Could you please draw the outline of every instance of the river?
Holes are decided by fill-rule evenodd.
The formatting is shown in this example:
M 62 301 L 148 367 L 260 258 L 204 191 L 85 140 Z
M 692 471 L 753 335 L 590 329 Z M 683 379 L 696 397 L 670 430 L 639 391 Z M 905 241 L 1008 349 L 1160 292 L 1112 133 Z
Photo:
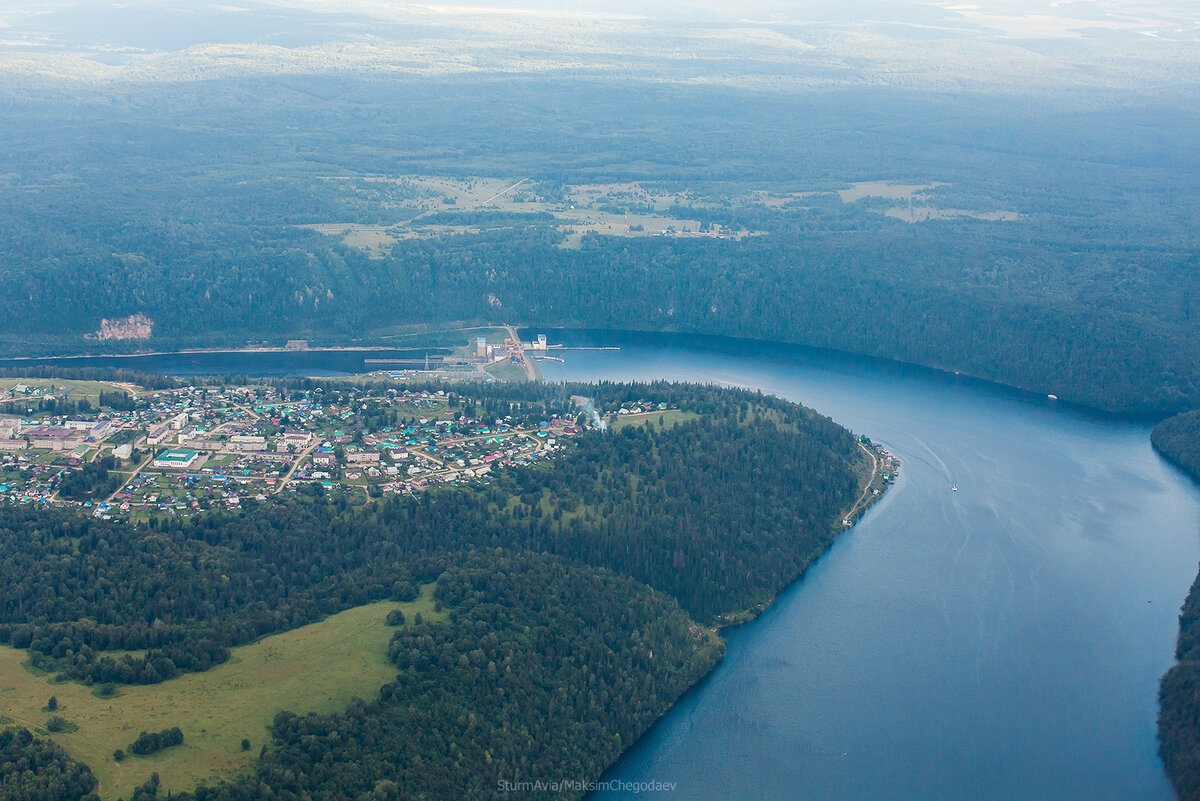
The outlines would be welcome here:
M 914 368 L 799 349 L 658 337 L 575 337 L 574 342 L 620 344 L 621 351 L 567 351 L 564 363 L 542 362 L 546 379 L 679 379 L 754 387 L 804 403 L 883 444 L 903 460 L 898 484 L 758 621 L 728 633 L 728 656 L 707 680 L 688 694 L 605 775 L 605 781 L 676 783 L 674 793 L 597 792 L 593 801 L 633 798 L 863 800 L 998 799 L 1032 801 L 1172 799 L 1174 795 L 1156 752 L 1157 681 L 1173 660 L 1178 610 L 1195 574 L 1200 551 L 1200 497 L 1192 483 L 1156 456 L 1149 443 L 1149 425 L 1095 416 L 1040 397 Z
M 757 621 L 728 633 L 728 656 L 709 678 L 692 690 L 604 776 L 619 789 L 594 793 L 591 801 L 640 798 L 855 801 L 1172 799 L 1173 793 L 1156 753 L 1157 680 L 1173 661 L 1178 611 L 1200 560 L 1200 491 L 1151 451 L 1148 424 L 1096 416 L 1048 399 L 916 368 L 794 348 L 673 337 L 555 332 L 550 339 L 580 345 L 621 345 L 621 351 L 563 351 L 564 363 L 542 361 L 547 380 L 672 379 L 746 385 L 802 402 L 879 442 L 902 458 L 901 478 L 892 490 Z M 256 374 L 335 373 L 359 366 L 304 361 L 298 353 L 284 370 L 272 357 L 205 359 L 205 370 Z M 674 792 L 635 792 L 641 782 L 674 783 Z M 152 367 L 133 358 L 121 365 L 145 371 Z

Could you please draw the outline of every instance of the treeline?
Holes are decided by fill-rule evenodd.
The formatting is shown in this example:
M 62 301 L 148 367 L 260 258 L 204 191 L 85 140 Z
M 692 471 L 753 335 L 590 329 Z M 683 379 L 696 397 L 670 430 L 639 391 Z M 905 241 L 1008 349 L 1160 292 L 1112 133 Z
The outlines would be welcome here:
M 556 223 L 555 216 L 547 212 L 527 212 L 487 210 L 483 211 L 445 211 L 428 214 L 415 221 L 414 224 L 429 225 L 468 226 L 486 228 L 501 228 L 522 227 L 532 225 L 550 225 Z
M 73 367 L 60 365 L 32 364 L 28 366 L 0 367 L 0 378 L 30 378 L 99 381 L 130 383 L 149 389 L 167 389 L 186 385 L 181 379 L 159 374 L 153 374 L 113 367 Z M 115 390 L 110 394 L 117 395 L 125 394 Z
M 1179 615 L 1180 629 L 1176 652 L 1177 663 L 1162 677 L 1159 694 L 1160 711 L 1158 721 L 1160 755 L 1182 801 L 1200 801 L 1200 574 L 1197 575 Z M 1152 443 L 1158 452 L 1200 482 L 1200 410 L 1195 410 L 1161 421 L 1151 434 Z
M 16 415 L 23 416 L 30 412 L 65 416 L 88 415 L 98 411 L 97 407 L 87 398 L 71 398 L 57 397 L 53 395 L 44 395 L 36 397 L 20 397 L 16 400 L 10 400 L 0 403 L 0 413 L 7 415 Z
M 97 780 L 88 767 L 71 759 L 61 747 L 51 741 L 35 738 L 26 728 L 6 728 L 0 731 L 0 797 L 8 801 L 99 801 Z

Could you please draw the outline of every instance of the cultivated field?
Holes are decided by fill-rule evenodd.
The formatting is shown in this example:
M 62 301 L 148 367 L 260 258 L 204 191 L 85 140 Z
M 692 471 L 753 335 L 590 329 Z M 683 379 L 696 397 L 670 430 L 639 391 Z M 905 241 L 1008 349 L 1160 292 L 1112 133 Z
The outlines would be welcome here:
M 381 210 L 402 206 L 408 212 L 404 219 L 387 225 L 340 222 L 317 223 L 300 226 L 336 238 L 376 259 L 386 258 L 392 246 L 404 240 L 453 235 L 475 235 L 491 229 L 513 228 L 532 224 L 553 226 L 562 236 L 559 247 L 577 250 L 588 233 L 624 237 L 668 236 L 673 237 L 719 236 L 739 239 L 765 232 L 723 227 L 718 223 L 679 215 L 679 209 L 712 209 L 718 218 L 723 209 L 742 207 L 802 212 L 824 197 L 837 196 L 844 205 L 867 199 L 902 201 L 908 205 L 867 210 L 912 223 L 968 217 L 993 222 L 1021 220 L 1020 213 L 1008 210 L 979 211 L 967 208 L 941 208 L 933 205 L 931 192 L 949 185 L 943 182 L 901 183 L 881 180 L 799 187 L 754 188 L 737 184 L 698 184 L 692 187 L 636 182 L 555 186 L 526 179 L 472 177 L 465 178 L 406 175 L 338 178 L 375 201 Z
M 393 629 L 384 623 L 388 611 L 401 608 L 410 623 L 418 611 L 427 619 L 444 619 L 444 613 L 433 612 L 432 585 L 426 585 L 418 599 L 410 603 L 381 602 L 348 610 L 316 623 L 233 649 L 231 661 L 203 673 L 187 674 L 158 685 L 120 687 L 118 697 L 101 698 L 90 688 L 74 682 L 55 684 L 49 675 L 35 675 L 25 667 L 27 652 L 0 646 L 0 719 L 6 718 L 62 745 L 73 757 L 89 765 L 100 781 L 100 796 L 106 799 L 125 797 L 156 771 L 165 790 L 179 791 L 192 788 L 201 780 L 217 778 L 248 769 L 269 737 L 268 727 L 277 712 L 333 712 L 344 708 L 354 696 L 370 700 L 397 673 L 385 656 Z M 142 730 L 157 731 L 175 726 L 182 728 L 185 744 L 147 757 L 128 756 L 121 764 L 112 760 L 113 750 L 127 748 Z M 52 694 L 59 701 L 56 714 L 79 729 L 52 735 L 44 730 L 51 713 L 44 709 Z M 242 738 L 250 739 L 251 750 L 242 751 Z
M 299 225 L 329 236 L 339 236 L 346 245 L 363 250 L 371 258 L 383 258 L 391 246 L 403 240 L 457 234 L 476 234 L 490 227 L 512 227 L 513 221 L 491 223 L 485 217 L 468 223 L 432 222 L 438 213 L 495 212 L 553 215 L 553 223 L 565 236 L 563 247 L 576 248 L 585 233 L 636 237 L 666 234 L 698 233 L 702 221 L 677 217 L 668 212 L 676 205 L 704 204 L 688 190 L 676 191 L 636 182 L 566 186 L 553 198 L 538 193 L 544 188 L 527 178 L 522 180 L 479 177 L 464 178 L 409 175 L 392 177 L 338 178 L 358 185 L 369 197 L 373 192 L 382 209 L 400 202 L 414 214 L 409 220 L 388 225 L 373 225 L 338 222 Z M 750 232 L 723 230 L 714 225 L 713 231 L 738 238 Z
M 836 192 L 844 203 L 851 203 L 864 198 L 872 197 L 901 200 L 911 200 L 916 195 L 945 184 L 937 182 L 910 185 L 893 183 L 886 181 L 853 182 L 849 188 L 840 190 Z

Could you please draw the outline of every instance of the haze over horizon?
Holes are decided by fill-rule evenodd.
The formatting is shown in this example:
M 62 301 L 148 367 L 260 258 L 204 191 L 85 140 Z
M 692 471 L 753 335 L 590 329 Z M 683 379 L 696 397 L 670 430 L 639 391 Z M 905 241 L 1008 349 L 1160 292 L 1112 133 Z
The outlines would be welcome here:
M 24 4 L 0 2 L 0 64 L 12 89 L 29 75 L 88 82 L 148 82 L 279 74 L 555 74 L 612 76 L 771 89 L 795 89 L 861 85 L 948 90 L 1019 92 L 1072 88 L 1193 93 L 1200 80 L 1200 8 L 1183 3 L 1061 2 L 955 3 L 868 0 L 835 6 L 812 2 L 696 3 L 445 2 L 433 4 L 300 0 L 233 2 L 216 5 L 157 0 L 104 2 L 50 2 L 31 10 Z

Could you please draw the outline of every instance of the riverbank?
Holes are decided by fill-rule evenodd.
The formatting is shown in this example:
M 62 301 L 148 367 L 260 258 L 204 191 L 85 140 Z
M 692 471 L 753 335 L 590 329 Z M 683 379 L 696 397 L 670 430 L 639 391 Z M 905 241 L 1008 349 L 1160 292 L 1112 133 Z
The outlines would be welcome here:
M 840 524 L 835 523 L 833 536 L 823 549 L 815 555 L 805 568 L 768 600 L 741 611 L 720 615 L 721 622 L 713 628 L 714 633 L 743 626 L 757 619 L 774 604 L 780 593 L 784 592 L 802 580 L 807 570 L 825 554 L 841 534 L 850 530 L 866 513 L 876 503 L 882 499 L 898 475 L 899 461 L 868 440 L 864 442 L 865 437 L 860 436 L 855 440 L 865 459 L 856 471 L 861 476 L 860 492 L 853 505 L 840 514 Z M 888 467 L 895 472 L 886 473 Z
M 1059 387 L 1031 387 L 1006 383 L 941 366 L 779 341 L 719 335 L 629 330 L 575 329 L 547 326 L 534 328 L 525 324 L 498 324 L 455 327 L 431 331 L 369 337 L 375 344 L 323 345 L 292 349 L 280 346 L 161 348 L 131 352 L 99 352 L 91 350 L 67 354 L 7 356 L 0 359 L 0 367 L 16 367 L 21 364 L 40 363 L 68 366 L 89 366 L 84 362 L 114 359 L 133 362 L 138 359 L 200 356 L 277 355 L 293 358 L 301 354 L 341 354 L 399 352 L 443 355 L 468 346 L 469 336 L 453 345 L 445 337 L 481 331 L 514 331 L 524 338 L 545 332 L 553 341 L 568 337 L 585 337 L 591 343 L 669 341 L 683 345 L 697 345 L 716 353 L 773 350 L 782 353 L 803 353 L 840 359 L 860 359 L 905 370 L 925 371 L 947 382 L 985 386 L 1020 397 L 1063 406 L 1114 419 L 1157 422 L 1181 409 L 1130 410 L 1072 397 Z M 394 335 L 408 338 L 431 337 L 430 343 L 407 342 L 400 346 L 385 341 Z M 234 366 L 224 372 L 238 372 Z
M 1006 396 L 1113 420 L 1155 423 L 1179 411 L 1169 409 L 1146 411 L 1114 409 L 1099 403 L 1091 403 L 1071 397 L 1060 388 L 1031 387 L 1008 383 L 937 365 L 889 358 L 851 351 L 811 346 L 783 341 L 721 335 L 617 329 L 585 329 L 542 327 L 536 330 L 559 342 L 615 345 L 627 347 L 651 343 L 673 349 L 701 349 L 709 353 L 738 357 L 767 355 L 784 359 L 796 359 L 817 365 L 856 362 L 871 363 L 898 376 L 915 374 L 927 376 L 946 386 L 978 387 Z M 534 329 L 524 328 L 521 333 L 526 334 Z
M 0 358 L 0 363 L 13 362 L 51 362 L 99 359 L 131 359 L 164 356 L 185 356 L 203 354 L 289 354 L 355 352 L 384 352 L 425 350 L 419 347 L 409 348 L 397 348 L 393 346 L 367 346 L 335 346 L 292 348 L 267 346 L 235 348 L 222 347 L 169 350 L 149 350 L 124 353 L 84 353 L 68 355 L 42 356 L 17 356 Z M 450 350 L 444 346 L 427 348 L 429 350 Z
M 312 339 L 295 338 L 284 340 L 296 346 L 257 344 L 217 344 L 188 346 L 175 346 L 176 340 L 164 347 L 152 347 L 147 340 L 108 340 L 105 348 L 91 347 L 76 351 L 0 356 L 0 362 L 120 358 L 204 354 L 391 351 L 420 350 L 440 350 L 449 351 L 470 345 L 469 336 L 481 333 L 501 333 L 514 327 L 503 324 L 487 324 L 473 325 L 462 323 L 434 329 L 406 331 L 397 333 L 377 333 L 364 337 L 356 337 L 342 344 L 312 344 Z M 330 338 L 325 337 L 316 341 L 329 343 Z M 454 344 L 449 344 L 448 339 L 454 339 Z M 416 340 L 412 344 L 405 340 Z
M 1199 572 L 1181 609 L 1179 620 L 1179 635 L 1175 653 L 1177 663 L 1162 677 L 1159 693 L 1159 752 L 1181 801 L 1197 801 L 1200 797 L 1200 574 Z M 1182 414 L 1164 421 L 1153 429 L 1151 440 L 1157 452 L 1197 482 L 1200 482 L 1200 411 Z

